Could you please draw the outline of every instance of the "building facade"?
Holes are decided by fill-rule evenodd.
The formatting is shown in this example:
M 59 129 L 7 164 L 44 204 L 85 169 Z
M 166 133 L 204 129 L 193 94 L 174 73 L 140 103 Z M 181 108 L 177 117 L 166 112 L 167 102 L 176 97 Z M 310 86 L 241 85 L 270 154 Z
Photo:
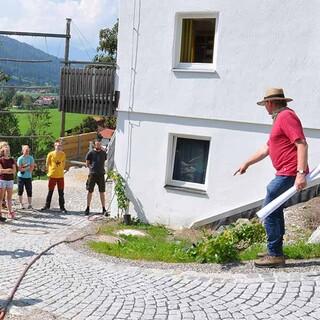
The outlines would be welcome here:
M 120 0 L 118 56 L 118 89 L 120 93 L 116 139 L 115 164 L 118 171 L 127 181 L 131 213 L 148 222 L 165 224 L 174 227 L 186 227 L 204 224 L 256 207 L 264 197 L 266 184 L 275 175 L 270 160 L 265 160 L 251 167 L 245 175 L 233 176 L 234 172 L 245 159 L 267 141 L 272 122 L 265 109 L 256 105 L 268 87 L 283 87 L 286 95 L 294 100 L 289 106 L 295 110 L 301 119 L 308 139 L 310 155 L 309 162 L 311 168 L 317 165 L 320 159 L 320 92 L 319 87 L 320 71 L 320 21 L 317 16 L 320 9 L 320 2 L 316 0 L 305 1 L 297 0 L 245 0 L 241 1 L 207 0 L 188 1 L 182 0 Z

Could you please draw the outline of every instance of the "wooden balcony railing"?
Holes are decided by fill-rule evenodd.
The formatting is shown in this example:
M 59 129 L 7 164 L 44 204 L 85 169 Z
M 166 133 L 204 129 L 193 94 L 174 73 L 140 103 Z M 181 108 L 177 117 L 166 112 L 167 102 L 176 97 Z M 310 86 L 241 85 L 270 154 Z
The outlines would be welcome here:
M 86 68 L 82 69 L 78 68 L 65 67 L 61 69 L 60 97 L 59 110 L 65 112 L 109 116 L 113 115 L 117 107 L 119 98 L 119 92 L 115 90 L 115 67 L 99 68 Z

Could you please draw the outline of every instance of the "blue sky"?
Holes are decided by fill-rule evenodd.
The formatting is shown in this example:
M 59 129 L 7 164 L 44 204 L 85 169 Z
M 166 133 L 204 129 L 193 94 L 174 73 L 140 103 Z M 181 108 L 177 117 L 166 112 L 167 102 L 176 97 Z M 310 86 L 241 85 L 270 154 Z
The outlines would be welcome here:
M 0 30 L 28 31 L 55 33 L 65 33 L 65 22 L 67 17 L 72 19 L 71 30 L 71 40 L 70 59 L 85 60 L 92 59 L 95 53 L 99 38 L 98 39 L 99 30 L 106 27 L 112 27 L 116 21 L 118 14 L 118 0 L 1 0 L 0 21 Z M 64 53 L 64 40 L 48 38 L 15 37 L 18 41 L 26 42 L 48 53 L 56 56 L 63 57 Z

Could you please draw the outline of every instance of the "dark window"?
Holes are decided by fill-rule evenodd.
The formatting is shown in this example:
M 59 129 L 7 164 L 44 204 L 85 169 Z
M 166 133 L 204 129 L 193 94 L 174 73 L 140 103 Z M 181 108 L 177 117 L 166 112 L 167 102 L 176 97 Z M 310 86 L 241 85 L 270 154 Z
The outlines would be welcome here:
M 190 18 L 186 19 L 182 19 L 182 29 L 181 46 L 180 63 L 213 63 L 214 38 L 215 32 L 215 23 L 216 19 L 212 18 L 201 18 L 193 19 Z
M 206 171 L 207 167 L 209 146 L 209 141 L 205 140 L 201 140 L 182 138 L 177 137 L 177 140 L 174 161 L 173 180 L 177 180 L 194 183 L 205 184 Z

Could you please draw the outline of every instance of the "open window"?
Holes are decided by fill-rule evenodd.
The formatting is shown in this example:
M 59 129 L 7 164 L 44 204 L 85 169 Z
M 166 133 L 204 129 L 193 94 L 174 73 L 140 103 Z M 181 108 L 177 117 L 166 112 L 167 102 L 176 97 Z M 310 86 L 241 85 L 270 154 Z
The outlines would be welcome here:
M 189 71 L 215 71 L 216 53 L 216 44 L 217 24 L 218 14 L 178 14 L 176 18 L 176 34 L 175 53 L 174 70 Z

